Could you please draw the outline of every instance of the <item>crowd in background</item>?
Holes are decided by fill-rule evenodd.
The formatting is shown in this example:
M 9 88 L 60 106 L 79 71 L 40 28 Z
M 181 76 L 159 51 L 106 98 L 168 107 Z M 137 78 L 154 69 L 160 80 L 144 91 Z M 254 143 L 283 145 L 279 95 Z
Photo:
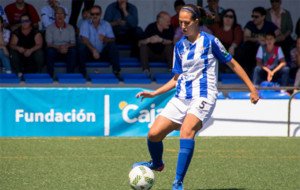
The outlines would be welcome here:
M 125 0 L 117 0 L 108 5 L 106 10 L 102 10 L 101 5 L 96 5 L 94 0 L 72 0 L 71 11 L 62 5 L 59 0 L 49 0 L 41 10 L 40 16 L 34 6 L 22 0 L 18 0 L 4 7 L 0 6 L 0 60 L 5 73 L 15 73 L 20 77 L 25 73 L 40 73 L 46 68 L 49 75 L 54 76 L 54 64 L 58 61 L 66 62 L 68 74 L 77 70 L 86 77 L 85 62 L 95 62 L 108 61 L 112 66 L 113 72 L 118 78 L 121 72 L 118 45 L 130 45 L 131 49 L 130 56 L 138 58 L 142 66 L 141 71 L 149 75 L 151 71 L 149 65 L 150 61 L 167 62 L 169 71 L 171 73 L 173 60 L 173 48 L 176 42 L 182 39 L 184 35 L 179 24 L 178 12 L 185 4 L 184 0 L 175 0 L 174 5 L 175 15 L 171 15 L 163 10 L 157 14 L 156 20 L 148 24 L 144 31 L 138 24 L 138 10 L 135 5 Z M 207 0 L 206 12 L 208 18 L 203 20 L 198 28 L 204 32 L 217 36 L 228 51 L 242 66 L 253 79 L 254 84 L 258 85 L 263 81 L 274 81 L 278 79 L 282 86 L 288 86 L 291 78 L 295 78 L 295 86 L 300 86 L 300 17 L 294 30 L 292 19 L 289 11 L 281 7 L 282 0 L 270 0 L 270 8 L 258 7 L 254 8 L 247 24 L 243 28 L 238 22 L 235 10 L 231 9 L 225 9 L 219 6 L 219 0 Z M 225 64 L 219 66 L 219 73 L 230 72 Z M 297 38 L 291 38 L 294 31 Z M 78 19 L 81 10 L 81 17 Z

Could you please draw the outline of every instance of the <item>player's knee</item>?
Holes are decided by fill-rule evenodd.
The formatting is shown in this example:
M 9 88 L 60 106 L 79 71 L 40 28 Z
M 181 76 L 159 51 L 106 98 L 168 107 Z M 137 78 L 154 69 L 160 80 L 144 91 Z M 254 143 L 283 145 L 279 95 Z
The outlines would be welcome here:
M 180 132 L 180 138 L 187 139 L 193 139 L 196 133 L 196 131 L 194 130 L 183 128 L 182 128 Z
M 151 130 L 150 128 L 148 135 L 148 139 L 153 142 L 158 142 L 162 140 L 162 135 L 158 132 L 160 131 L 155 130 Z

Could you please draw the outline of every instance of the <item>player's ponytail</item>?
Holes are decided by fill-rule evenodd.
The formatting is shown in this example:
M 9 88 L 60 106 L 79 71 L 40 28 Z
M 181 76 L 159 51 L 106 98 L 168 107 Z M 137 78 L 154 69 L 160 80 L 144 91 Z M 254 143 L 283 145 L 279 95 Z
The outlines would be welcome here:
M 187 4 L 182 7 L 180 11 L 187 11 L 193 14 L 192 19 L 194 20 L 199 19 L 201 21 L 203 19 L 209 18 L 213 18 L 214 16 L 211 14 L 205 11 L 202 7 L 193 5 L 194 4 Z

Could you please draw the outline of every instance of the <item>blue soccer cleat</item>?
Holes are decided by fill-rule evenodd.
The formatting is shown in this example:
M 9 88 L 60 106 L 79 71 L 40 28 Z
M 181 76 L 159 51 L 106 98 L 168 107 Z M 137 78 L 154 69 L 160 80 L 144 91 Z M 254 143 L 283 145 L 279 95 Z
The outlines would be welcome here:
M 183 186 L 183 182 L 181 181 L 177 181 L 175 180 L 174 184 L 173 182 L 173 186 L 172 190 L 184 190 Z
M 158 171 L 162 171 L 164 168 L 164 161 L 162 165 L 157 167 L 158 166 L 154 166 L 152 161 L 148 161 L 150 162 L 140 162 L 133 164 L 132 168 L 134 168 L 134 167 L 142 165 L 147 167 L 151 169 L 152 170 Z

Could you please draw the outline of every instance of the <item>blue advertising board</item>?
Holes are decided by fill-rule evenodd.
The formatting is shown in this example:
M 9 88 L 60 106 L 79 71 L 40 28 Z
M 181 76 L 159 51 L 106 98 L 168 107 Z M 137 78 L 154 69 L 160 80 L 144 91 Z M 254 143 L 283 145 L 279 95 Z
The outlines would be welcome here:
M 146 136 L 152 123 L 175 92 L 171 91 L 157 97 L 149 99 L 144 99 L 143 102 L 135 97 L 137 93 L 148 89 L 134 88 L 0 88 L 0 136 L 5 137 L 45 136 Z M 180 132 L 173 132 L 169 136 L 178 136 Z

